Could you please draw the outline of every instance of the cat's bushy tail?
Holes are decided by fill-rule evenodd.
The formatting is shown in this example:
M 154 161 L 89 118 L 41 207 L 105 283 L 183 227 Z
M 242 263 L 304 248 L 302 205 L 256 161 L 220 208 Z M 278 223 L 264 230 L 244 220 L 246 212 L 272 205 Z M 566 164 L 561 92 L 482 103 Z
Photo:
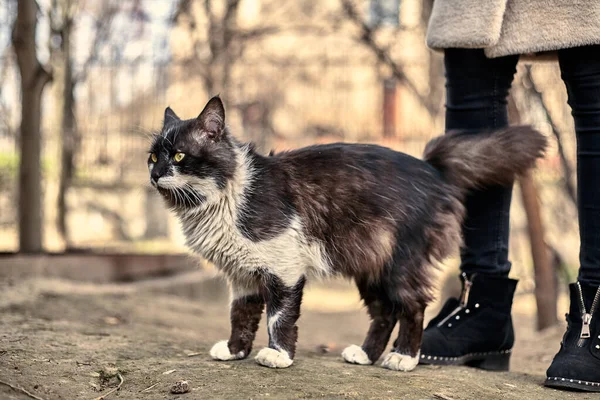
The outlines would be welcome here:
M 424 160 L 440 171 L 448 183 L 458 188 L 462 195 L 471 189 L 492 184 L 509 185 L 517 175 L 525 172 L 534 166 L 537 159 L 542 157 L 547 145 L 547 139 L 541 133 L 529 126 L 514 126 L 499 131 L 477 134 L 452 132 L 434 139 L 427 144 L 424 153 Z

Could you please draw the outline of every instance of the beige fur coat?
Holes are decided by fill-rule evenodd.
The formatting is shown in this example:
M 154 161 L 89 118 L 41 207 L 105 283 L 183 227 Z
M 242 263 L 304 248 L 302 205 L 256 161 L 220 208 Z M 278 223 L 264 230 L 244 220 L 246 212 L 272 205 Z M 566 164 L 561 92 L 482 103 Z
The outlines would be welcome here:
M 435 0 L 427 32 L 427 45 L 434 49 L 457 48 L 484 48 L 488 57 L 496 57 L 514 54 L 531 54 L 591 44 L 600 44 L 600 0 Z

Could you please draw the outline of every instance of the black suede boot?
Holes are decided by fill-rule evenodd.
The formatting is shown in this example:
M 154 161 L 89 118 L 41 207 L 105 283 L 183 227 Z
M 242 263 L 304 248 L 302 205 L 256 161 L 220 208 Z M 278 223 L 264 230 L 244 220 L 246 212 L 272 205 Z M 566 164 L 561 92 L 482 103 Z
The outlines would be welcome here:
M 475 274 L 470 277 L 462 272 L 463 290 L 460 299 L 450 298 L 437 316 L 431 320 L 424 332 L 420 360 L 420 364 L 453 365 L 465 365 L 488 370 L 508 371 L 511 353 L 514 342 L 514 333 L 511 315 L 512 301 L 517 281 L 507 278 L 481 274 Z
M 561 347 L 547 371 L 547 378 L 545 385 L 549 387 L 565 389 L 600 392 L 600 287 L 577 282 L 570 285 L 570 310 L 567 318 L 568 326 L 561 343 Z

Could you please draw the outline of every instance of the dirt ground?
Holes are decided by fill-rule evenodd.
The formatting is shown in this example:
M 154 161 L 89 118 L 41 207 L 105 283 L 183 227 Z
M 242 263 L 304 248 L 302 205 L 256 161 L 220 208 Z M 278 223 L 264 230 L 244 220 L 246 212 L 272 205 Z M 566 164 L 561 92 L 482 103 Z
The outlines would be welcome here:
M 118 285 L 94 285 L 47 279 L 0 283 L 0 380 L 23 388 L 42 399 L 93 399 L 103 395 L 118 384 L 115 374 L 121 374 L 124 380 L 120 391 L 109 394 L 106 399 L 246 399 L 269 398 L 286 399 L 309 398 L 402 399 L 577 399 L 600 398 L 596 395 L 556 391 L 542 387 L 545 369 L 559 346 L 564 326 L 541 333 L 534 333 L 533 300 L 530 295 L 517 296 L 515 307 L 515 321 L 518 337 L 510 373 L 491 373 L 467 368 L 422 366 L 409 373 L 394 372 L 375 366 L 356 366 L 343 363 L 339 353 L 348 344 L 360 344 L 366 331 L 368 319 L 353 288 L 341 282 L 316 284 L 308 287 L 299 326 L 299 349 L 294 366 L 284 370 L 273 370 L 257 365 L 252 358 L 243 361 L 217 362 L 210 359 L 207 352 L 215 342 L 228 337 L 227 295 L 221 282 L 206 278 L 206 273 L 195 272 L 173 278 Z M 170 386 L 180 378 L 189 381 L 190 392 L 179 395 L 170 394 Z M 30 398 L 0 383 L 0 400 Z M 267 338 L 263 322 L 253 351 L 265 346 Z

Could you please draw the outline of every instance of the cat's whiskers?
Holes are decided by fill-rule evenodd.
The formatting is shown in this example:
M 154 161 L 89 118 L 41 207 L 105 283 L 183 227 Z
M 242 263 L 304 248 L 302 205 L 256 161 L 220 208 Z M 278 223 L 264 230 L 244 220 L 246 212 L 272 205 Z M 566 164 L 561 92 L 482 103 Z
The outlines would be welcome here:
M 193 191 L 189 189 L 189 185 L 186 185 L 185 190 L 184 188 L 183 192 L 187 201 L 189 205 L 188 207 L 191 208 L 195 208 L 197 204 L 198 200 L 197 198 L 193 197 L 195 195 Z
M 178 189 L 180 190 L 181 200 L 181 206 L 187 208 L 189 203 L 187 201 L 189 200 L 185 188 L 181 187 L 183 188 Z
M 176 192 L 178 203 L 179 201 L 182 207 L 184 204 L 184 199 L 181 190 L 181 188 L 177 187 L 179 188 L 175 188 L 175 194 Z
M 177 193 L 175 188 L 171 188 L 170 191 L 173 203 L 172 208 L 175 209 L 177 208 L 177 202 L 178 198 L 177 197 Z
M 186 206 L 187 207 L 191 206 L 193 203 L 193 202 L 189 194 L 189 191 L 185 189 L 182 188 L 182 192 L 184 199 L 186 202 L 187 203 Z
M 186 186 L 189 190 L 186 192 L 189 194 L 193 197 L 193 201 L 194 199 L 197 207 L 198 206 L 202 204 L 202 200 L 199 193 L 195 190 L 193 186 L 188 183 L 186 183 Z

